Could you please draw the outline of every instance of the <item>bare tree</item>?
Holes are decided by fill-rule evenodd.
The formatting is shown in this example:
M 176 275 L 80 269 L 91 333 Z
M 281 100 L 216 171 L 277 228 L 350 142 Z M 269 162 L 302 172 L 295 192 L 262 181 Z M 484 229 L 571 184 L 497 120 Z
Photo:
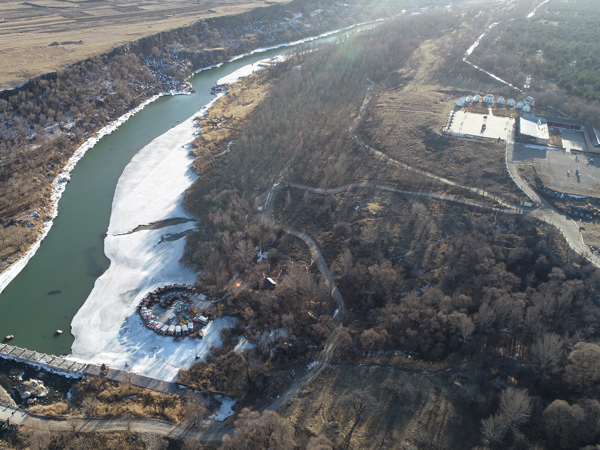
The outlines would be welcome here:
M 233 437 L 226 435 L 223 441 L 222 449 L 227 450 L 237 450 L 243 448 L 252 448 L 261 449 L 274 448 L 286 450 L 295 448 L 296 444 L 294 436 L 294 429 L 291 423 L 286 419 L 280 417 L 276 412 L 268 410 L 264 412 L 262 416 L 257 412 L 245 408 L 239 415 Z
M 394 398 L 410 400 L 415 396 L 415 389 L 413 385 L 409 382 L 393 375 L 389 375 L 384 381 L 381 386 L 385 390 L 389 392 Z
M 597 344 L 585 342 L 580 342 L 574 345 L 573 349 L 568 357 L 569 362 L 566 367 L 564 376 L 567 383 L 572 387 L 581 392 L 593 389 L 598 389 L 598 384 L 600 381 L 600 348 Z
M 339 278 L 344 278 L 348 276 L 353 266 L 353 258 L 350 249 L 346 248 L 338 257 L 334 265 L 334 270 L 336 274 Z
M 557 372 L 559 368 L 559 362 L 563 354 L 563 341 L 561 337 L 552 333 L 548 333 L 536 341 L 531 350 L 531 361 L 534 369 L 538 376 L 538 381 L 543 378 Z
M 379 235 L 377 230 L 374 224 L 368 223 L 362 229 L 360 237 L 360 241 L 362 246 L 366 247 L 370 246 L 376 243 Z
M 204 449 L 203 445 L 199 442 L 193 439 L 185 439 L 183 443 L 182 449 L 185 450 L 202 450 Z
M 355 423 L 359 422 L 364 414 L 368 413 L 374 410 L 377 405 L 376 399 L 367 391 L 363 389 L 356 389 L 342 398 L 341 404 L 342 406 L 351 408 L 355 416 Z
M 524 424 L 530 417 L 532 410 L 531 400 L 526 389 L 509 389 L 502 392 L 500 400 L 500 406 L 499 411 L 501 416 L 505 418 L 509 428 L 514 430 L 520 425 Z
M 82 404 L 82 408 L 84 415 L 91 417 L 95 416 L 96 407 L 99 405 L 99 401 L 95 398 L 90 396 L 88 396 L 83 399 Z
M 325 436 L 321 434 L 321 435 L 315 437 L 311 437 L 307 446 L 307 450 L 333 450 L 334 444 Z
M 197 421 L 202 420 L 207 410 L 204 404 L 199 399 L 197 394 L 192 390 L 188 389 L 186 394 L 185 411 L 185 415 L 187 419 L 192 420 L 194 425 L 196 425 Z
M 463 344 L 471 337 L 475 329 L 475 325 L 470 317 L 463 313 L 453 313 L 450 317 L 456 327 L 461 335 Z
M 477 325 L 479 332 L 484 332 L 488 331 L 491 327 L 495 320 L 496 316 L 495 312 L 488 302 L 484 302 L 480 307 L 478 312 L 474 316 L 474 320 Z
M 482 419 L 482 439 L 484 444 L 487 445 L 493 444 L 501 442 L 504 438 L 507 431 L 507 425 L 503 417 L 497 415 L 493 415 L 486 419 Z

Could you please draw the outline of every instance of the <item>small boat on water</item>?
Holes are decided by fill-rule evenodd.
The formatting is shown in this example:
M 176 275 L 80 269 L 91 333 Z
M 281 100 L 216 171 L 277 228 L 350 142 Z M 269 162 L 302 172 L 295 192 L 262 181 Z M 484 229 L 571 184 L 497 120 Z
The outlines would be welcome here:
M 56 330 L 55 334 L 59 335 L 63 333 L 63 331 L 61 330 Z
M 14 335 L 7 335 L 5 338 L 6 342 L 7 341 L 14 339 Z

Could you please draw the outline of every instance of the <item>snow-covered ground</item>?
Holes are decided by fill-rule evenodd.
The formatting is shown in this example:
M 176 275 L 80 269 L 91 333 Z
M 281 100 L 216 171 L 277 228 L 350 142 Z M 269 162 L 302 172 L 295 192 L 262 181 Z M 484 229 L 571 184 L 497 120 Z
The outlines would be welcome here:
M 220 345 L 219 329 L 230 324 L 228 319 L 218 318 L 204 329 L 206 336 L 203 340 L 183 338 L 177 342 L 174 338 L 160 336 L 144 327 L 136 311 L 136 306 L 147 292 L 165 284 L 178 283 L 193 284 L 197 275 L 179 262 L 185 245 L 185 237 L 172 241 L 160 239 L 164 236 L 181 233 L 195 227 L 194 221 L 154 230 L 145 230 L 126 234 L 138 226 L 171 218 L 190 218 L 182 206 L 183 193 L 197 178 L 191 168 L 193 159 L 189 154 L 195 130 L 193 117 L 157 138 L 135 155 L 124 171 L 117 184 L 105 246 L 105 253 L 111 261 L 110 267 L 96 282 L 91 294 L 72 321 L 72 332 L 75 337 L 71 358 L 83 362 L 106 363 L 110 366 L 169 381 L 175 378 L 180 367 L 189 367 L 195 360 L 196 355 L 203 356 L 211 345 Z
M 217 421 L 223 421 L 227 418 L 231 416 L 235 412 L 233 408 L 237 400 L 225 397 L 218 394 L 213 397 L 218 401 L 221 402 L 221 406 L 210 418 Z

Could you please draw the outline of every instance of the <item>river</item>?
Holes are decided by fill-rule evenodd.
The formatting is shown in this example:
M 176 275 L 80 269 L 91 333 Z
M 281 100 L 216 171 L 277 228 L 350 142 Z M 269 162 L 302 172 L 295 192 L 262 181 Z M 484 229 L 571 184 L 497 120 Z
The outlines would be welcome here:
M 111 134 L 103 138 L 85 154 L 71 173 L 71 179 L 58 204 L 58 214 L 52 227 L 35 254 L 24 268 L 0 295 L 0 336 L 15 335 L 10 344 L 50 354 L 61 355 L 70 353 L 74 338 L 69 331 L 72 319 L 88 297 L 96 281 L 109 267 L 109 261 L 104 254 L 104 241 L 110 218 L 115 187 L 125 168 L 137 152 L 156 138 L 195 114 L 213 99 L 211 89 L 218 80 L 245 66 L 267 58 L 287 53 L 294 47 L 287 46 L 255 53 L 197 73 L 188 80 L 197 92 L 193 94 L 161 97 L 132 117 Z M 323 41 L 334 39 L 335 35 L 318 40 Z M 64 330 L 63 334 L 57 334 L 55 330 Z

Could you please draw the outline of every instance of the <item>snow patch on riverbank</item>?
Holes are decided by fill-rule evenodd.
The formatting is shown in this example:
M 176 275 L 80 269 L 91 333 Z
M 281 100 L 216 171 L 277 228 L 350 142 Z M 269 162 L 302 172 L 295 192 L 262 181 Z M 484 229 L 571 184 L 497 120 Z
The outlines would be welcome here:
M 173 235 L 194 229 L 194 221 L 155 230 L 146 230 L 125 234 L 140 225 L 177 217 L 191 218 L 182 205 L 184 191 L 198 178 L 191 168 L 194 158 L 189 155 L 195 131 L 195 119 L 192 117 L 154 140 L 135 155 L 125 169 L 116 187 L 108 232 L 105 242 L 105 254 L 111 261 L 109 269 L 98 278 L 90 295 L 72 321 L 72 333 L 75 337 L 71 358 L 81 362 L 105 363 L 113 367 L 168 381 L 176 379 L 178 369 L 193 364 L 196 356 L 203 357 L 211 346 L 220 346 L 220 328 L 231 325 L 228 318 L 218 318 L 204 328 L 204 340 L 160 336 L 144 326 L 136 311 L 136 306 L 149 290 L 172 283 L 193 284 L 197 275 L 179 261 L 184 250 L 185 238 L 161 242 L 161 237 L 168 234 Z

